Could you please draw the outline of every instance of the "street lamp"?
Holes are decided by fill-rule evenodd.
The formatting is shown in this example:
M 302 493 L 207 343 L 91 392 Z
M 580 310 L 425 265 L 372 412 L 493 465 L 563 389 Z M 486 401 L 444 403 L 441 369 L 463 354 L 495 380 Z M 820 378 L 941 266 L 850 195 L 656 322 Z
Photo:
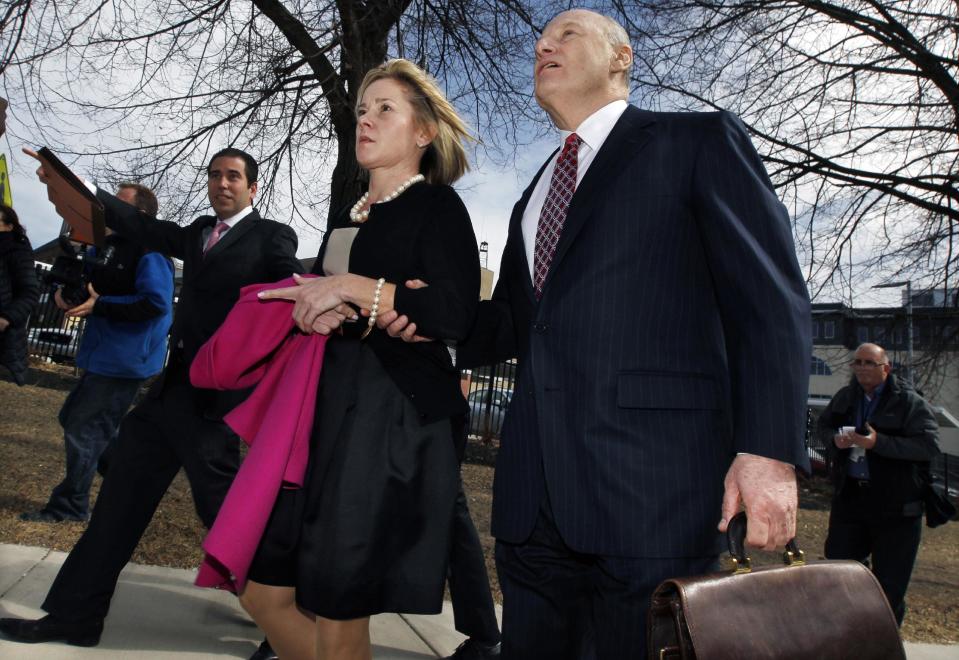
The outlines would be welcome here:
M 873 289 L 906 287 L 906 295 L 907 299 L 906 306 L 907 332 L 907 360 L 906 375 L 910 383 L 914 385 L 913 372 L 913 336 L 912 291 L 911 280 L 906 280 L 876 285 L 872 287 Z

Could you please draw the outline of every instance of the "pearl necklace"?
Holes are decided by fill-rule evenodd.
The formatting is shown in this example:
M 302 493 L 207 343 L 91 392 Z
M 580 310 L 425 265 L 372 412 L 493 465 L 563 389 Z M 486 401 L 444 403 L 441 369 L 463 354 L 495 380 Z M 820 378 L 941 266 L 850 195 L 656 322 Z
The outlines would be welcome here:
M 373 202 L 370 204 L 388 202 L 393 200 L 413 185 L 426 179 L 423 174 L 416 174 L 401 184 L 391 193 L 377 202 Z M 359 223 L 366 221 L 369 215 L 369 208 L 361 211 L 360 209 L 366 204 L 369 198 L 369 191 L 367 191 L 351 209 L 349 214 L 352 222 Z

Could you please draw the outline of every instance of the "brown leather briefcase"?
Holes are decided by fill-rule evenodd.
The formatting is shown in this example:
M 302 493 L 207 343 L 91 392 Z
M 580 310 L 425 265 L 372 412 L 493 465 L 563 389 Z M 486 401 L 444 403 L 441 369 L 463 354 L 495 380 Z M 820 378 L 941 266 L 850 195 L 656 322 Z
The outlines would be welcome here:
M 744 550 L 746 518 L 742 512 L 732 519 L 726 536 L 735 567 L 732 571 L 666 580 L 653 593 L 648 622 L 648 644 L 650 660 L 841 660 L 906 660 L 894 616 L 874 575 L 858 561 L 806 561 L 793 539 L 784 554 L 784 566 L 769 566 L 752 569 Z

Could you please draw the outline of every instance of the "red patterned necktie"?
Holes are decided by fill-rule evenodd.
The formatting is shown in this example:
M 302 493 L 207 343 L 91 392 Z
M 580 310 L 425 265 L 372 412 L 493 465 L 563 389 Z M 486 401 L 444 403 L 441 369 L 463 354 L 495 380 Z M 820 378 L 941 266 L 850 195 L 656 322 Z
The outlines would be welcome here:
M 557 159 L 546 198 L 542 208 L 536 233 L 534 255 L 534 286 L 536 298 L 541 298 L 544 283 L 560 237 L 570 202 L 576 187 L 578 160 L 578 147 L 581 141 L 577 133 L 572 133 L 566 140 L 562 151 Z
M 219 221 L 214 228 L 208 239 L 203 251 L 204 255 L 218 242 L 222 234 L 229 229 L 229 225 L 223 221 Z

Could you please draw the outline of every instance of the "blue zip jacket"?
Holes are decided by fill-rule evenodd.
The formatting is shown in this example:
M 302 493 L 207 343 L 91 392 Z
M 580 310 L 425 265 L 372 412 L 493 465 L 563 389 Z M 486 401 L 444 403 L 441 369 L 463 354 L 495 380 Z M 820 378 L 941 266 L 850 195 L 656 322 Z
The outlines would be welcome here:
M 162 371 L 166 354 L 167 336 L 172 322 L 173 266 L 171 261 L 159 253 L 150 252 L 143 255 L 137 263 L 134 288 L 136 293 L 125 295 L 100 295 L 91 314 L 86 319 L 86 328 L 76 359 L 78 367 L 95 374 L 112 377 L 145 379 Z

